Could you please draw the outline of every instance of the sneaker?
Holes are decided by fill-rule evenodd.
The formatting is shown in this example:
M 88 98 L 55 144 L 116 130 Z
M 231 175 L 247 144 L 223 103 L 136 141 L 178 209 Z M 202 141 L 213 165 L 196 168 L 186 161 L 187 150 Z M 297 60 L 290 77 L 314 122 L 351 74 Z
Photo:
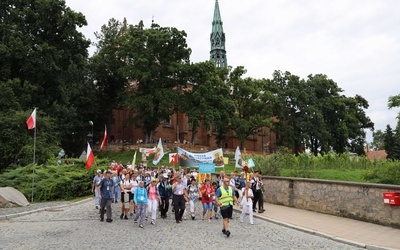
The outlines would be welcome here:
M 265 211 L 263 210 L 259 210 L 258 213 L 263 213 Z
M 180 220 L 176 220 L 176 223 L 179 224 L 180 222 Z
M 140 228 L 144 228 L 143 224 L 140 224 L 139 226 Z
M 138 223 L 137 222 L 137 219 L 134 219 L 134 224 Z
M 120 219 L 123 219 L 124 215 L 123 212 L 120 216 Z
M 192 220 L 195 220 L 195 216 L 191 216 Z
M 229 237 L 231 233 L 230 233 L 229 229 L 227 232 L 226 230 L 226 236 Z
M 125 220 L 128 220 L 128 218 L 126 214 L 124 217 Z
M 244 222 L 243 219 L 240 219 L 240 222 L 243 223 Z
M 105 221 L 111 223 L 113 220 L 112 219 L 108 219 Z
M 151 224 L 154 225 L 155 225 L 155 221 L 153 220 L 151 220 Z
M 222 233 L 225 234 L 226 234 L 226 230 L 224 229 L 222 229 Z
M 219 219 L 219 216 L 217 215 L 215 215 L 215 219 Z
M 254 225 L 254 223 L 252 222 L 249 223 L 252 225 Z

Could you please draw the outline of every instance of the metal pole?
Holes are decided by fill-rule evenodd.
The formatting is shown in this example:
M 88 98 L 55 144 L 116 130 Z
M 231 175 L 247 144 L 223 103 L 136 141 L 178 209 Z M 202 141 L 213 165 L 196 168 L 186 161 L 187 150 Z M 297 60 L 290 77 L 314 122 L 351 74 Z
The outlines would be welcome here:
M 34 182 L 35 166 L 35 159 L 36 143 L 36 125 L 35 123 L 34 138 L 34 143 L 33 160 L 33 164 L 32 181 L 32 193 L 31 202 L 33 202 L 34 198 Z

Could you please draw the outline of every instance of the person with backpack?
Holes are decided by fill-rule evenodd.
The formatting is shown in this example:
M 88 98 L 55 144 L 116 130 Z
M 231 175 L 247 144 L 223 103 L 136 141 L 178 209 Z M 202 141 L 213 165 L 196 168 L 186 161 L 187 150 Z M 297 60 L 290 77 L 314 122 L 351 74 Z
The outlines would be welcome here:
M 212 197 L 214 196 L 215 192 L 213 188 L 210 184 L 210 180 L 209 179 L 205 179 L 205 183 L 200 189 L 202 200 L 201 199 L 203 207 L 202 220 L 204 221 L 206 213 L 207 213 L 207 217 L 209 222 L 211 222 L 211 218 L 212 202 Z
M 157 187 L 159 192 L 160 198 L 160 207 L 159 209 L 161 213 L 161 218 L 165 219 L 166 217 L 167 219 L 167 213 L 169 208 L 171 195 L 172 195 L 170 182 L 169 182 L 167 174 L 160 174 L 159 177 L 159 183 Z
M 121 200 L 122 204 L 121 211 L 120 219 L 124 219 L 123 218 L 127 220 L 130 207 L 130 202 L 132 201 L 133 197 L 133 195 L 131 191 L 132 186 L 132 182 L 128 173 L 126 173 L 125 177 L 121 182 L 120 186 L 121 192 Z
M 148 207 L 146 217 L 147 220 L 148 214 L 149 213 L 151 213 L 151 224 L 154 225 L 155 225 L 156 215 L 158 205 L 161 204 L 160 199 L 160 197 L 158 189 L 156 185 L 157 183 L 157 179 L 153 178 L 152 179 L 149 186 L 145 189 L 147 189 L 148 201 Z
M 134 197 L 134 201 L 136 213 L 134 220 L 134 223 L 137 223 L 137 221 L 140 217 L 139 226 L 140 228 L 144 228 L 143 224 L 145 217 L 148 205 L 148 202 L 147 191 L 144 186 L 144 182 L 140 180 L 139 185 L 139 186 L 136 190 L 136 192 Z

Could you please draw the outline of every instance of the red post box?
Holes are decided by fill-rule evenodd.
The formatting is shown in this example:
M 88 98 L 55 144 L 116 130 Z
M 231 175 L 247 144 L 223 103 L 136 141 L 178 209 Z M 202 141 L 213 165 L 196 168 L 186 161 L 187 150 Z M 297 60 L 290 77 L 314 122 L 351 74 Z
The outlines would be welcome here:
M 400 206 L 400 192 L 385 192 L 383 193 L 384 199 L 384 204 L 388 204 L 392 206 Z

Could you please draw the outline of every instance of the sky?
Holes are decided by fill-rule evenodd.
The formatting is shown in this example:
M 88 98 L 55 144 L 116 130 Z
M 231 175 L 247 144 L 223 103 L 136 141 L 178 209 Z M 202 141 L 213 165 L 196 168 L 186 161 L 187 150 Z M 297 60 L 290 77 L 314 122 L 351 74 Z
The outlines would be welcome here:
M 346 96 L 351 97 L 359 94 L 366 99 L 370 106 L 365 112 L 375 124 L 375 130 L 385 130 L 388 123 L 395 129 L 400 108 L 387 109 L 388 97 L 400 94 L 400 16 L 397 12 L 400 8 L 400 1 L 395 0 L 248 0 L 218 0 L 226 39 L 226 47 L 228 63 L 231 67 L 244 66 L 247 70 L 246 77 L 261 78 L 272 78 L 272 73 L 276 70 L 287 71 L 304 79 L 311 74 L 324 74 L 336 82 Z M 93 42 L 97 42 L 93 32 L 100 31 L 102 25 L 106 24 L 111 17 L 122 22 L 126 17 L 128 24 L 138 24 L 142 19 L 146 28 L 150 27 L 152 19 L 162 27 L 174 27 L 187 33 L 187 42 L 192 51 L 190 60 L 194 63 L 209 60 L 210 38 L 215 0 L 66 0 L 66 5 L 73 10 L 84 14 L 89 24 L 79 30 Z M 367 141 L 372 142 L 372 133 L 368 131 Z M 94 53 L 96 47 L 92 46 L 89 50 L 90 55 Z

